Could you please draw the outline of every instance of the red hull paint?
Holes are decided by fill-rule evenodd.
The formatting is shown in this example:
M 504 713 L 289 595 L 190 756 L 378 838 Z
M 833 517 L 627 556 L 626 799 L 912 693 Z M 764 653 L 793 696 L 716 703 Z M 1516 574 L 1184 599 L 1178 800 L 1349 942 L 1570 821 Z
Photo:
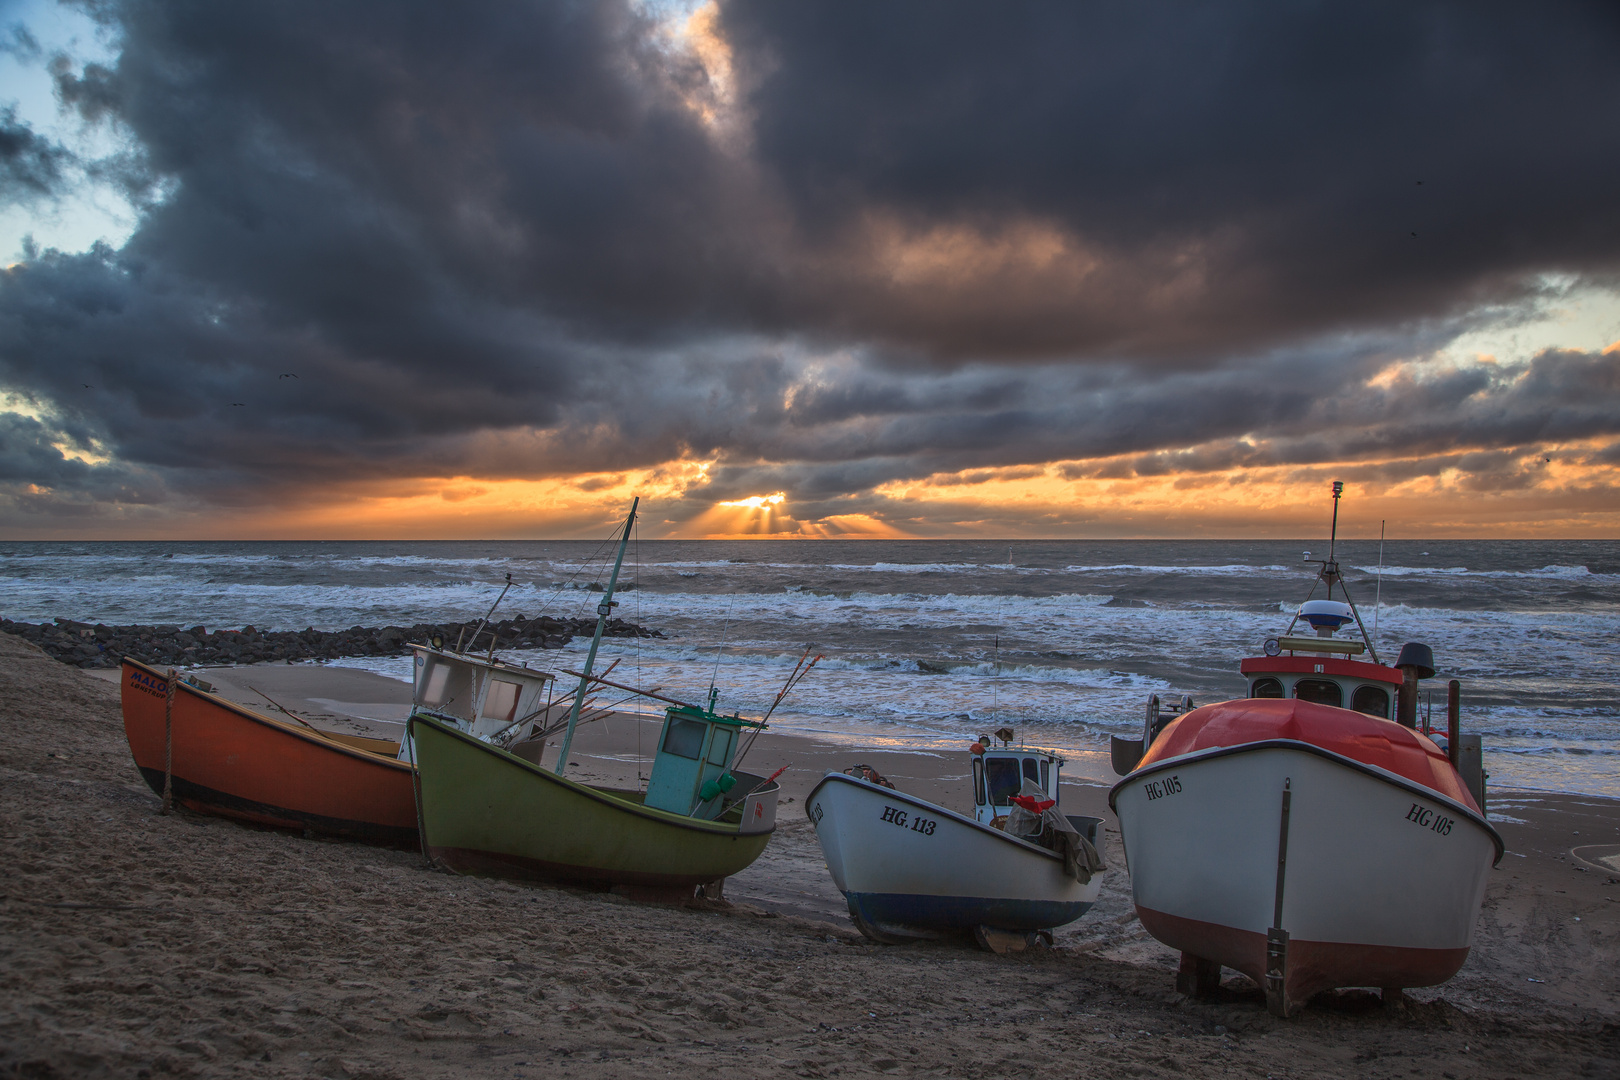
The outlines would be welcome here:
M 1447 797 L 1478 812 L 1478 806 L 1444 752 L 1428 738 L 1395 722 L 1349 710 L 1295 699 L 1240 699 L 1197 708 L 1171 722 L 1143 757 L 1136 772 L 1167 759 L 1198 751 L 1280 739 L 1309 743 L 1358 762 L 1379 767 Z
M 270 718 L 180 682 L 173 704 L 172 781 L 177 802 L 191 810 L 285 828 L 304 829 L 375 843 L 413 846 L 418 842 L 412 767 L 383 755 L 339 744 L 304 728 Z M 122 671 L 122 702 L 126 734 L 136 764 L 155 792 L 162 793 L 165 763 L 165 698 L 168 677 L 157 669 L 126 659 Z
M 1288 941 L 1285 993 L 1290 1004 L 1302 1004 L 1317 992 L 1338 987 L 1409 988 L 1437 985 L 1451 978 L 1462 967 L 1470 951 L 1467 947 L 1452 949 L 1427 949 L 1301 940 L 1296 938 Z M 1264 988 L 1267 944 L 1266 935 L 1154 911 L 1138 905 L 1135 911 L 1147 932 L 1164 944 L 1239 971 Z

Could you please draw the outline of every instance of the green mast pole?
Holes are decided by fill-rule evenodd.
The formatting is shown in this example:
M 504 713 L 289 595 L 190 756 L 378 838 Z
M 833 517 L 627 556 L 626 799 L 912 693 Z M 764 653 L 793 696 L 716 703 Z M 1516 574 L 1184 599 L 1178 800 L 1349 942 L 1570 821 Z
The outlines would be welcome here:
M 639 504 L 639 495 L 633 501 L 613 569 L 603 599 L 597 607 L 599 618 L 583 669 L 579 687 L 572 706 L 566 731 L 555 768 L 556 774 L 563 775 L 569 756 L 571 744 L 580 714 L 582 703 L 594 662 L 607 620 L 611 616 L 612 598 Z

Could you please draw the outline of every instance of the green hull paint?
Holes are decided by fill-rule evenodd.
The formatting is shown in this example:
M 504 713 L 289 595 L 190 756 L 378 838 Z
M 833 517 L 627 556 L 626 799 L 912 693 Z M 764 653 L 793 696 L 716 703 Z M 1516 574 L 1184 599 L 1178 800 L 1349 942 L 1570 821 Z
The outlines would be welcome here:
M 424 843 L 430 855 L 457 872 L 489 876 L 608 885 L 688 887 L 718 880 L 748 867 L 765 848 L 771 832 L 740 834 L 737 823 L 700 820 L 641 806 L 636 793 L 602 791 L 568 780 L 430 718 L 415 715 L 410 722 L 419 773 L 418 806 Z

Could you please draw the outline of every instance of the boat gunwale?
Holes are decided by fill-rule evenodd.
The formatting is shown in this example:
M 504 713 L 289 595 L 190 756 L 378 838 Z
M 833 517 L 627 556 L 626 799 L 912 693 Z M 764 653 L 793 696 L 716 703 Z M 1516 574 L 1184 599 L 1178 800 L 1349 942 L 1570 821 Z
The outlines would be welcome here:
M 1119 816 L 1115 804 L 1116 796 L 1126 785 L 1134 783 L 1144 776 L 1217 758 L 1268 749 L 1278 749 L 1310 753 L 1391 784 L 1428 800 L 1438 802 L 1452 809 L 1486 831 L 1497 850 L 1492 866 L 1498 865 L 1505 852 L 1505 844 L 1497 830 L 1477 810 L 1407 777 L 1302 740 L 1278 738 L 1252 741 L 1229 746 L 1210 747 L 1158 761 L 1129 773 L 1110 788 L 1108 800 L 1110 810 Z
M 774 820 L 771 829 L 742 834 L 740 821 L 734 825 L 688 817 L 634 803 L 568 778 L 461 731 L 432 716 L 423 716 L 413 712 L 407 723 L 407 733 L 411 725 L 419 721 L 429 723 L 441 732 L 495 756 L 499 760 L 506 760 L 541 778 L 554 782 L 619 810 L 626 810 L 658 823 L 687 828 L 700 832 L 732 837 L 770 835 L 777 829 Z M 780 784 L 770 781 L 748 792 L 744 798 L 774 789 L 780 792 Z
M 178 671 L 174 680 L 177 688 L 191 694 L 209 704 L 235 714 L 239 717 L 271 728 L 276 731 L 296 737 L 314 745 L 350 756 L 369 763 L 414 773 L 414 766 L 397 758 L 347 745 L 320 733 L 320 729 L 310 730 L 254 711 L 219 694 L 202 690 L 188 683 Z M 126 656 L 122 660 L 122 666 L 142 669 L 167 682 L 170 677 L 162 670 Z
M 865 789 L 884 793 L 884 798 L 893 795 L 915 806 L 924 806 L 948 816 L 958 822 L 1057 861 L 1063 860 L 1060 854 L 941 806 L 907 793 L 900 792 L 896 789 L 882 788 L 867 781 L 861 780 L 836 771 L 829 771 L 804 798 L 808 814 L 809 804 L 821 787 L 829 781 L 840 781 Z

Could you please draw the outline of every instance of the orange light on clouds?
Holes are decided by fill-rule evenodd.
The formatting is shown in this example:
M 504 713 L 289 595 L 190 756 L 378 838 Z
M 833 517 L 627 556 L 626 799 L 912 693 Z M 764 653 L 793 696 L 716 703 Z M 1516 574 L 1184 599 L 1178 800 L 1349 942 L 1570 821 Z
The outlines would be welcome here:
M 1110 461 L 1057 462 L 1035 470 L 1012 469 L 934 476 L 920 482 L 883 485 L 875 492 L 894 504 L 893 520 L 909 513 L 932 527 L 919 530 L 932 535 L 1087 537 L 1268 537 L 1313 535 L 1322 523 L 1328 483 L 1345 480 L 1347 500 L 1339 522 L 1346 535 L 1377 536 L 1381 520 L 1393 536 L 1611 537 L 1620 532 L 1620 469 L 1580 463 L 1599 446 L 1566 446 L 1554 455 L 1527 454 L 1508 476 L 1483 478 L 1455 466 L 1403 477 L 1404 462 L 1365 462 L 1238 468 L 1202 472 L 1168 471 L 1161 475 L 1098 475 Z M 1082 468 L 1092 474 L 1070 479 L 1065 472 Z
M 206 538 L 258 537 L 268 539 L 427 539 L 556 537 L 596 538 L 611 530 L 613 521 L 621 521 L 634 495 L 642 496 L 644 503 L 673 502 L 690 486 L 706 483 L 707 462 L 671 462 L 657 468 L 531 480 L 458 476 L 338 484 L 316 491 L 304 491 L 297 506 L 266 506 L 209 515 L 205 528 L 177 521 L 152 534 Z M 650 521 L 653 536 L 661 531 L 656 521 Z
M 644 500 L 639 532 L 645 539 L 1174 538 L 1308 537 L 1324 529 L 1327 485 L 1334 479 L 1347 483 L 1340 533 L 1349 537 L 1376 536 L 1383 520 L 1391 537 L 1612 537 L 1620 534 L 1620 468 L 1606 463 L 1602 439 L 1472 463 L 1468 447 L 1439 459 L 1189 469 L 1203 449 L 978 469 L 895 482 L 817 503 L 817 516 L 808 515 L 783 491 L 728 500 L 704 499 L 715 461 L 678 459 L 649 468 L 535 479 L 474 475 L 341 482 L 264 494 L 256 501 L 187 511 L 127 504 L 74 528 L 75 538 L 447 539 L 600 538 L 611 532 L 636 494 Z M 14 525 L 6 529 L 10 539 L 31 538 Z M 34 484 L 32 496 L 51 494 Z
M 823 538 L 874 539 L 910 538 L 911 534 L 891 523 L 867 513 L 834 514 L 808 520 L 795 517 L 788 509 L 785 492 L 717 502 L 710 508 L 666 535 L 672 538 L 708 539 L 819 539 Z
M 768 496 L 753 496 L 741 500 L 723 501 L 716 505 L 723 507 L 730 507 L 745 508 L 757 510 L 770 506 L 775 506 L 784 502 L 785 496 L 781 491 Z

